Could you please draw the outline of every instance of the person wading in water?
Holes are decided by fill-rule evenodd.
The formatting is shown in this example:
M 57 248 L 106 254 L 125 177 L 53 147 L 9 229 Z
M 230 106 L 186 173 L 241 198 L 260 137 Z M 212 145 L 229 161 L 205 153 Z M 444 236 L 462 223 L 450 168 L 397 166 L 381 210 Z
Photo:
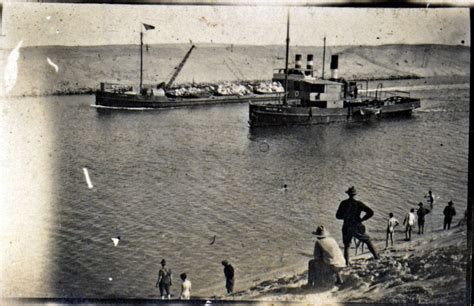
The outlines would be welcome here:
M 353 199 L 357 193 L 353 185 L 345 192 L 348 194 L 349 198 L 341 202 L 336 214 L 336 218 L 340 220 L 344 220 L 342 231 L 344 250 L 344 256 L 346 261 L 346 265 L 350 266 L 349 257 L 349 250 L 353 236 L 362 242 L 365 243 L 375 259 L 380 259 L 370 239 L 365 230 L 365 226 L 361 223 L 371 218 L 374 214 L 373 210 L 360 201 Z M 360 216 L 362 212 L 366 214 L 362 217 Z
M 434 197 L 430 188 L 429 191 L 427 195 L 425 195 L 425 199 L 426 199 L 428 204 L 429 204 L 430 209 L 432 210 L 434 206 Z

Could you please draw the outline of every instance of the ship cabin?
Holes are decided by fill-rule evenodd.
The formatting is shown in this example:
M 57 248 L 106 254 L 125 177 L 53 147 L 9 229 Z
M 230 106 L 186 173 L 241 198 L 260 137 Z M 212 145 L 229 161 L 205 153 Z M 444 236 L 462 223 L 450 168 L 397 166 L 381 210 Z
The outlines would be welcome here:
M 313 59 L 314 55 L 310 54 L 307 55 L 307 63 L 306 68 L 303 68 L 302 58 L 302 54 L 296 54 L 295 57 L 294 68 L 288 68 L 287 74 L 288 86 L 288 98 L 298 98 L 294 96 L 295 92 L 295 83 L 302 80 L 315 80 L 314 74 Z M 278 69 L 274 69 L 273 73 L 272 82 L 279 82 L 285 89 L 285 74 L 286 70 L 283 68 Z
M 305 107 L 336 108 L 342 108 L 346 106 L 345 103 L 353 100 L 357 98 L 357 87 L 355 82 L 348 82 L 341 80 L 306 79 L 294 82 L 293 95 L 297 98 L 301 100 L 301 105 Z
M 288 68 L 288 98 L 298 98 L 294 96 L 295 90 L 295 82 L 303 80 L 310 80 L 315 79 L 313 76 L 313 71 L 308 69 L 294 68 Z M 283 68 L 281 69 L 275 69 L 273 73 L 272 82 L 279 82 L 285 89 L 285 69 Z

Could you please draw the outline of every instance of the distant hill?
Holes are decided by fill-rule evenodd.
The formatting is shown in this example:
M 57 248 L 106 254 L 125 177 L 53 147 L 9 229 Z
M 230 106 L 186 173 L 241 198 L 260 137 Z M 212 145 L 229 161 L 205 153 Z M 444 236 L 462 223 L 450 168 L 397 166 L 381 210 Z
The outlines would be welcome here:
M 19 64 L 19 79 L 11 94 L 16 95 L 36 95 L 89 92 L 98 88 L 100 82 L 117 82 L 139 84 L 139 47 L 135 45 L 116 45 L 111 46 L 67 47 L 62 46 L 44 47 L 29 47 L 21 49 Z M 330 55 L 339 54 L 339 75 L 347 79 L 376 79 L 441 76 L 469 76 L 470 54 L 470 47 L 438 45 L 384 45 L 382 46 L 350 46 L 328 47 L 326 51 L 326 76 L 329 76 Z M 272 78 L 273 69 L 284 67 L 285 46 L 204 45 L 197 45 L 175 82 L 176 84 L 192 82 L 210 82 L 248 80 L 268 80 Z M 176 67 L 185 55 L 190 45 L 150 45 L 148 51 L 144 51 L 144 82 L 152 84 L 168 81 Z M 314 54 L 314 63 L 317 76 L 321 73 L 323 47 L 293 46 L 290 49 L 290 65 L 294 66 L 294 55 L 298 53 L 303 55 L 303 65 L 306 66 L 306 54 Z M 60 68 L 58 72 L 48 63 L 47 57 Z M 4 62 L 8 55 L 8 51 L 0 51 Z

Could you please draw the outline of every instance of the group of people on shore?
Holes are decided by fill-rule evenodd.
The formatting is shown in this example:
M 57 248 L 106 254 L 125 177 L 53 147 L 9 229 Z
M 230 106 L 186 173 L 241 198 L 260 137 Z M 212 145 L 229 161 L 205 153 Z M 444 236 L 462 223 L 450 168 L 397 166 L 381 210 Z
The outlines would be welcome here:
M 171 299 L 171 291 L 170 291 L 172 284 L 172 274 L 171 270 L 166 265 L 166 260 L 162 259 L 161 263 L 161 267 L 158 273 L 158 278 L 155 287 L 159 287 L 161 299 Z M 233 293 L 234 283 L 234 267 L 227 261 L 225 260 L 221 262 L 224 267 L 224 273 L 226 280 L 226 289 L 228 294 Z M 189 300 L 191 296 L 191 289 L 192 285 L 190 280 L 188 278 L 186 273 L 181 273 L 180 277 L 182 281 L 181 288 L 181 292 L 179 298 L 185 300 Z
M 363 223 L 373 217 L 374 211 L 362 202 L 355 199 L 357 192 L 353 185 L 346 192 L 349 197 L 341 202 L 336 213 L 336 219 L 343 220 L 342 237 L 344 248 L 343 254 L 335 239 L 331 237 L 323 225 L 318 226 L 316 231 L 312 232 L 317 238 L 314 246 L 313 259 L 308 262 L 308 286 L 313 287 L 325 279 L 328 273 L 336 277 L 336 286 L 341 286 L 343 282 L 341 272 L 346 266 L 350 266 L 349 251 L 353 239 L 366 245 L 376 261 L 380 257 Z M 424 234 L 425 216 L 433 210 L 434 198 L 431 189 L 426 197 L 430 209 L 426 208 L 421 201 L 415 217 L 415 209 L 411 208 L 405 217 L 403 224 L 405 228 L 405 240 L 410 242 L 412 229 L 417 221 L 418 225 L 418 235 Z M 166 267 L 166 262 L 163 258 L 155 287 L 159 287 L 161 299 L 171 298 L 170 288 L 172 284 L 172 274 L 170 269 Z M 225 260 L 221 262 L 224 267 L 224 273 L 226 280 L 226 287 L 228 295 L 233 292 L 234 284 L 234 267 Z M 386 249 L 390 240 L 393 247 L 393 236 L 395 229 L 399 224 L 393 213 L 389 213 L 387 224 Z M 450 230 L 452 220 L 456 213 L 453 202 L 449 201 L 443 212 L 444 216 L 444 230 Z M 180 299 L 190 299 L 191 293 L 191 282 L 188 278 L 186 273 L 181 273 L 180 277 L 182 281 Z
M 342 233 L 342 237 L 344 248 L 343 255 L 334 237 L 333 239 L 321 224 L 313 233 L 317 238 L 314 246 L 313 259 L 308 262 L 308 285 L 313 288 L 319 280 L 317 276 L 325 278 L 323 271 L 328 270 L 336 277 L 336 286 L 340 286 L 343 282 L 340 273 L 344 267 L 350 266 L 349 255 L 349 250 L 353 239 L 367 245 L 368 248 L 375 260 L 380 258 L 367 232 L 363 222 L 371 218 L 374 214 L 373 210 L 363 203 L 355 199 L 356 190 L 353 185 L 346 192 L 349 198 L 341 202 L 336 213 L 336 219 L 343 220 Z M 411 240 L 411 232 L 417 218 L 418 228 L 418 234 L 422 235 L 424 232 L 425 216 L 433 210 L 434 202 L 434 197 L 430 189 L 426 198 L 430 209 L 424 207 L 421 201 L 415 217 L 415 210 L 413 207 L 407 214 L 404 220 L 406 241 Z M 449 201 L 443 212 L 444 216 L 444 230 L 449 230 L 451 225 L 452 220 L 456 213 L 453 202 Z M 392 247 L 393 245 L 393 234 L 396 228 L 399 224 L 393 213 L 389 213 L 387 225 L 386 248 L 390 239 Z
M 434 206 L 434 198 L 431 190 L 429 190 L 428 195 L 425 196 L 430 209 L 424 207 L 423 203 L 419 202 L 418 206 L 419 206 L 415 217 L 415 210 L 413 207 L 407 214 L 404 219 L 403 224 L 405 227 L 405 240 L 410 242 L 411 238 L 411 234 L 416 221 L 418 225 L 418 234 L 420 235 L 424 234 L 424 227 L 426 219 L 425 216 L 433 210 Z M 444 219 L 444 223 L 443 230 L 450 230 L 453 218 L 456 214 L 453 201 L 449 201 L 447 206 L 443 210 Z M 386 247 L 388 247 L 389 239 L 393 247 L 393 234 L 395 231 L 395 227 L 399 225 L 398 220 L 394 217 L 393 213 L 390 212 L 387 226 Z

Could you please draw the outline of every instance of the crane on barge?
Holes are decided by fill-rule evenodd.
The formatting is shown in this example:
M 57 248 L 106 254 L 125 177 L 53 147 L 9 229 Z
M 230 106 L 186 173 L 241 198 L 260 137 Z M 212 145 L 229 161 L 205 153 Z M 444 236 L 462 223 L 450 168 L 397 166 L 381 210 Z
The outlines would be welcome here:
M 195 46 L 193 43 L 191 47 L 188 51 L 183 59 L 180 63 L 175 69 L 176 69 L 171 78 L 166 85 L 162 83 L 157 87 L 164 89 L 164 90 L 169 89 L 181 71 L 184 65 L 188 59 Z M 143 31 L 140 31 L 140 75 L 139 92 L 142 93 L 143 91 L 143 35 L 144 35 Z M 142 24 L 146 31 L 155 29 L 155 26 L 143 23 Z
M 196 48 L 194 44 L 193 44 L 186 54 L 183 59 L 180 63 L 175 69 L 176 69 L 172 76 L 168 82 L 164 87 L 165 90 L 170 88 L 171 86 L 174 82 L 184 66 L 194 48 Z

